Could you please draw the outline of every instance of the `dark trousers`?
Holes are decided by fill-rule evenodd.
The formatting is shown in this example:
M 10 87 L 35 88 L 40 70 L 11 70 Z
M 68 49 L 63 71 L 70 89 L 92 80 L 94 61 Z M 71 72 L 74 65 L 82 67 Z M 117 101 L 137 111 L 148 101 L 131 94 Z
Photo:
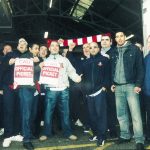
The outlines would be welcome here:
M 19 103 L 20 103 L 18 95 L 18 90 L 14 90 L 10 88 L 8 87 L 10 86 L 4 85 L 4 90 L 3 103 L 4 119 L 4 134 L 5 138 L 7 138 L 15 135 L 19 133 L 20 131 L 21 133 L 20 126 L 21 128 L 20 121 L 20 107 Z
M 41 128 L 40 124 L 42 120 L 43 122 L 44 118 L 44 109 L 45 95 L 39 95 L 41 94 L 38 95 L 39 101 L 38 99 L 37 113 L 35 121 L 35 129 L 33 129 L 33 134 L 36 138 L 37 137 L 40 135 Z
M 110 91 L 107 91 L 106 95 L 107 109 L 107 124 L 109 131 L 110 129 L 110 134 L 117 134 L 116 124 L 117 124 L 116 108 L 115 101 L 115 94 Z
M 89 127 L 88 108 L 86 99 L 81 88 L 81 86 L 82 85 L 78 84 L 73 83 L 73 85 L 72 83 L 69 89 L 70 93 L 70 112 L 71 120 L 75 122 L 76 121 L 78 120 L 76 119 L 80 119 L 80 120 L 83 124 L 85 127 Z
M 0 94 L 0 128 L 3 128 L 4 127 L 3 122 L 4 117 L 3 108 L 3 95 Z
M 96 135 L 98 138 L 98 140 L 104 139 L 106 138 L 107 122 L 107 112 L 106 108 L 107 110 L 106 103 L 106 92 L 102 91 L 101 93 L 94 97 L 87 96 L 87 102 L 89 111 L 90 125 L 91 128 L 95 136 Z
M 144 95 L 144 99 L 145 109 L 147 115 L 146 124 L 146 137 L 149 138 L 150 138 L 150 95 L 148 96 L 149 95 Z
M 82 116 L 82 109 L 81 109 L 83 102 L 83 95 L 78 84 L 72 84 L 69 89 L 70 97 L 70 112 L 71 118 L 74 122 L 78 120 L 76 119 L 80 119 L 82 122 L 81 118 L 82 118 L 81 114 Z

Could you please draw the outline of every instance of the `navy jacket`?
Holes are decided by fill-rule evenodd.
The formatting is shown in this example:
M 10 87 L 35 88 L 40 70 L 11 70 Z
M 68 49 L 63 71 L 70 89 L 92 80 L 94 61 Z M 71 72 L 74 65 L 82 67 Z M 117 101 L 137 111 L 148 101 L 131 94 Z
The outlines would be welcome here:
M 149 96 L 150 96 L 150 53 L 145 57 L 144 61 L 145 65 L 145 74 L 144 83 L 143 90 L 144 94 L 145 94 Z
M 19 58 L 21 54 L 18 50 L 13 50 L 15 51 L 11 52 L 4 56 L 3 62 L 2 66 L 3 64 L 2 74 L 3 72 L 3 84 L 8 85 L 12 85 L 14 81 L 14 65 L 9 65 L 9 60 L 12 58 Z
M 129 44 L 126 48 L 126 50 L 123 55 L 124 70 L 125 74 L 126 82 L 128 83 L 132 83 L 130 84 L 134 83 L 136 85 L 134 86 L 140 87 L 142 86 L 144 77 L 144 69 L 143 56 L 141 52 L 138 48 L 138 47 L 132 44 Z M 111 60 L 112 79 L 112 83 L 114 78 L 115 75 L 116 65 L 118 57 L 118 52 L 117 48 L 114 48 L 110 56 Z
M 82 78 L 83 82 L 83 87 L 85 91 L 85 94 L 88 95 L 92 94 L 96 92 L 102 88 L 103 87 L 108 88 L 110 84 L 109 75 L 110 77 L 110 63 L 109 59 L 103 56 L 99 53 L 98 54 L 94 56 L 90 56 L 90 58 L 83 62 L 82 70 L 83 76 Z

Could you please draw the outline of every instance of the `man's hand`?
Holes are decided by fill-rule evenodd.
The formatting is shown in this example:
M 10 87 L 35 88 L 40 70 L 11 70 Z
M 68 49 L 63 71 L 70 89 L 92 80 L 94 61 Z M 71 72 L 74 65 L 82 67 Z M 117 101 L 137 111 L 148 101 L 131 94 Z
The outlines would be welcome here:
M 15 63 L 16 59 L 15 58 L 11 58 L 9 61 L 9 65 L 13 65 Z
M 106 88 L 104 87 L 101 88 L 103 89 L 101 90 L 106 91 Z
M 34 57 L 33 60 L 34 63 L 36 63 L 40 61 L 38 57 Z
M 115 92 L 115 85 L 112 85 L 111 87 L 111 91 L 114 92 Z
M 63 43 L 64 41 L 64 40 L 60 38 L 58 41 L 59 45 Z
M 135 93 L 139 94 L 141 92 L 141 88 L 139 87 L 135 87 L 134 90 Z
M 80 76 L 79 74 L 77 81 L 76 79 L 76 83 L 80 83 L 82 79 L 83 78 L 81 78 L 83 74 L 81 74 Z

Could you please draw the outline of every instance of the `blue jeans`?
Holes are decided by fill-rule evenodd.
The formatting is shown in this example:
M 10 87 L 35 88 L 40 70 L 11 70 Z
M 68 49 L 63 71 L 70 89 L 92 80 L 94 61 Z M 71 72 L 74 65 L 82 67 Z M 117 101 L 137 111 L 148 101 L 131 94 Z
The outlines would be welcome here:
M 71 130 L 69 118 L 69 93 L 68 89 L 66 89 L 62 91 L 50 91 L 50 89 L 46 89 L 45 105 L 44 122 L 44 130 L 43 134 L 49 137 L 52 135 L 52 118 L 55 106 L 56 106 L 56 102 L 58 104 L 58 108 L 60 113 L 61 121 L 61 125 L 64 132 L 64 136 L 68 137 L 69 136 L 70 136 L 72 132 Z
M 129 128 L 129 124 L 128 109 L 128 105 L 130 110 L 133 126 L 134 136 L 136 144 L 137 143 L 144 143 L 143 129 L 141 115 L 139 99 L 139 94 L 135 93 L 134 90 L 135 85 L 133 84 L 128 84 L 124 85 L 117 85 L 115 91 L 116 103 L 117 117 L 119 122 L 120 128 L 120 137 L 126 139 L 132 138 L 131 137 L 131 136 Z
M 24 139 L 24 142 L 29 142 L 33 136 L 32 131 L 32 127 L 34 123 L 34 121 L 36 117 L 37 111 L 38 99 L 35 97 L 34 96 L 35 89 L 25 87 L 21 87 L 19 90 L 19 92 L 21 107 L 22 123 L 22 131 Z
M 99 140 L 104 140 L 106 138 L 107 122 L 107 114 L 106 97 L 106 92 L 102 91 L 101 93 L 94 97 L 87 96 L 87 101 L 89 113 L 90 125 L 91 128 L 95 136 L 96 135 L 98 139 Z

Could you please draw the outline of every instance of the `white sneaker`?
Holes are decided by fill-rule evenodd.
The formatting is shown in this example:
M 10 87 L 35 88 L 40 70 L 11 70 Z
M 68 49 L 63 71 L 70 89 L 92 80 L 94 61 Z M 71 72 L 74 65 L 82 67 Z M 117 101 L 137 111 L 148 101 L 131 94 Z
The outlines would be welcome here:
M 5 138 L 2 144 L 3 148 L 4 146 L 5 148 L 10 146 L 11 142 L 11 137 L 9 138 Z
M 80 127 L 84 126 L 83 125 L 82 123 L 79 119 L 75 122 L 75 126 L 76 125 Z
M 1 128 L 0 131 L 0 136 L 4 134 L 4 128 Z
M 17 136 L 12 136 L 11 138 L 11 142 L 12 141 L 22 142 L 23 140 L 23 136 L 19 135 L 15 135 Z

